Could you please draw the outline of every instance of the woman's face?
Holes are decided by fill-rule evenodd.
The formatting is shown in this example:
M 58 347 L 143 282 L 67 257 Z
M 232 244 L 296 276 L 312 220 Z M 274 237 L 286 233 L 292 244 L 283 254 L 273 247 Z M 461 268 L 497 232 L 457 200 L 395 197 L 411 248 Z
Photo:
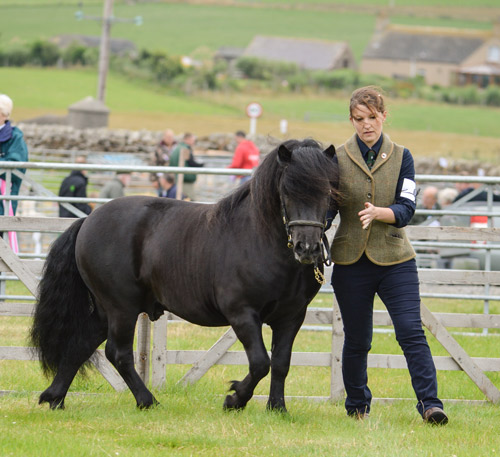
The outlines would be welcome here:
M 373 112 L 364 105 L 357 105 L 352 111 L 350 118 L 351 121 L 359 138 L 369 147 L 373 146 L 379 138 L 382 132 L 383 124 L 386 118 L 387 112 Z

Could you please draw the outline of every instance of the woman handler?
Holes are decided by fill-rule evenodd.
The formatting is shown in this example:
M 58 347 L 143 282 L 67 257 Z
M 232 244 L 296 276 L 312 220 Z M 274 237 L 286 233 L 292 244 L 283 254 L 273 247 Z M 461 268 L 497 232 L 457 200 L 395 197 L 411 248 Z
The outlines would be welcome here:
M 385 305 L 393 322 L 397 339 L 405 356 L 418 402 L 416 407 L 426 423 L 446 424 L 448 420 L 437 394 L 436 371 L 421 322 L 419 284 L 414 251 L 407 238 L 404 229 L 414 213 L 416 192 L 414 164 L 409 150 L 393 142 L 381 131 L 387 115 L 380 89 L 369 85 L 353 92 L 350 103 L 350 120 L 356 133 L 337 149 L 342 200 L 339 207 L 340 221 L 332 246 L 332 257 L 334 264 L 332 283 L 342 316 L 345 335 L 342 360 L 343 378 L 347 396 L 345 406 L 348 415 L 363 419 L 369 414 L 372 396 L 367 384 L 367 358 L 371 345 L 373 329 L 373 303 L 376 292 Z

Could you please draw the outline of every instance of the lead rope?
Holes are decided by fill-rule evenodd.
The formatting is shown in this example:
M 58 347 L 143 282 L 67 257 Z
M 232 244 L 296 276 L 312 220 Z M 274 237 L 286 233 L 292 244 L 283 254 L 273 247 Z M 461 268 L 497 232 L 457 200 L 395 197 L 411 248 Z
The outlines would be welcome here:
M 314 268 L 314 273 L 316 281 L 321 285 L 325 285 L 326 283 L 326 279 L 323 273 L 316 264 Z
M 327 237 L 325 233 L 323 233 L 322 238 L 323 243 L 322 254 L 322 263 L 327 266 L 329 266 L 332 264 L 331 257 L 330 249 Z M 323 273 L 320 269 L 316 263 L 314 269 L 314 273 L 316 281 L 321 285 L 325 285 L 327 281 Z M 327 254 L 325 255 L 325 250 Z

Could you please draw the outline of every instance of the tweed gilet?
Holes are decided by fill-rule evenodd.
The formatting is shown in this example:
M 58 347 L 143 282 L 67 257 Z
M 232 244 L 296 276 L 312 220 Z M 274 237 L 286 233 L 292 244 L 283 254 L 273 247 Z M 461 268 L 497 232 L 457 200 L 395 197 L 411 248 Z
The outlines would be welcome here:
M 340 181 L 339 189 L 341 196 L 339 211 L 340 215 L 340 223 L 335 235 L 331 250 L 333 262 L 343 265 L 353 264 L 365 253 L 369 260 L 378 265 L 391 265 L 401 263 L 415 257 L 415 252 L 409 241 L 403 228 L 397 228 L 392 225 L 378 221 L 372 221 L 367 230 L 363 229 L 358 214 L 364 207 L 364 202 L 369 202 L 378 207 L 388 207 L 394 203 L 398 179 L 402 161 L 404 148 L 392 142 L 388 136 L 383 133 L 383 142 L 375 162 L 371 170 L 367 166 L 358 145 L 355 135 L 337 149 Z

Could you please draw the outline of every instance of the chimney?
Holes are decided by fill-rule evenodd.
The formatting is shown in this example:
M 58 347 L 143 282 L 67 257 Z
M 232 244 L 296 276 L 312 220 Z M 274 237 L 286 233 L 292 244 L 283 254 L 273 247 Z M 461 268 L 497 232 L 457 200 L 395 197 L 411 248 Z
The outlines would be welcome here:
M 382 34 L 387 28 L 390 24 L 389 14 L 388 13 L 387 9 L 384 8 L 378 12 L 375 25 L 375 33 L 378 34 Z
M 389 26 L 390 22 L 388 11 L 384 7 L 384 9 L 378 11 L 373 36 L 371 42 L 371 47 L 377 48 L 380 44 L 381 39 L 384 33 Z

